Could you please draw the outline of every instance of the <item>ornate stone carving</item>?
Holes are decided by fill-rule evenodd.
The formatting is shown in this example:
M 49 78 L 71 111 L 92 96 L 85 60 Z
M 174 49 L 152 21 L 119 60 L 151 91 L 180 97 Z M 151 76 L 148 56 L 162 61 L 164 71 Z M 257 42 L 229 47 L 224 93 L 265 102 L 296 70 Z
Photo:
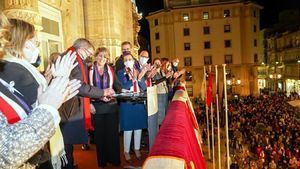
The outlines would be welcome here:
M 10 9 L 8 10 L 4 10 L 4 14 L 9 18 L 14 18 L 23 20 L 32 24 L 35 25 L 37 30 L 41 30 L 42 29 L 41 22 L 41 16 L 36 12 L 27 10 L 17 9 Z

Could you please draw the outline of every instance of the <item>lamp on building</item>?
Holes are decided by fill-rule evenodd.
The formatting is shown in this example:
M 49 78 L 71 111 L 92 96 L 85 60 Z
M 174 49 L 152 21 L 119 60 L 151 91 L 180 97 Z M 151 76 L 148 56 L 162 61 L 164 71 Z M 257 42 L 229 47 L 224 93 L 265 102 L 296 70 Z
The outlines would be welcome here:
M 276 92 L 278 88 L 278 79 L 281 79 L 282 77 L 283 76 L 279 73 L 276 73 L 276 70 L 274 74 L 269 74 L 269 78 L 271 79 L 275 79 L 274 80 L 275 85 L 274 83 L 275 87 L 274 85 L 274 88 Z
M 228 79 L 226 83 L 227 83 L 227 84 L 230 88 L 231 89 L 232 87 L 232 93 L 235 94 L 236 92 L 235 93 L 235 88 L 241 84 L 241 80 L 240 79 L 236 79 L 233 75 L 232 77 Z

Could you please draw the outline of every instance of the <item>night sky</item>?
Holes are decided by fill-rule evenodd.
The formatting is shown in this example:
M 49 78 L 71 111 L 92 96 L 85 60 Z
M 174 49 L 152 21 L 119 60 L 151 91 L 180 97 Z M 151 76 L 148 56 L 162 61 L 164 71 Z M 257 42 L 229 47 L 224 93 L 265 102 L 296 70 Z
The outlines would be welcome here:
M 256 0 L 256 2 L 264 7 L 261 11 L 261 19 L 260 17 L 261 24 L 261 28 L 266 28 L 271 27 L 278 22 L 278 15 L 280 11 L 287 9 L 300 9 L 300 4 L 299 6 L 300 1 L 298 0 Z M 151 12 L 153 12 L 159 10 L 163 8 L 163 0 L 136 0 L 136 3 L 138 7 L 139 12 L 143 14 L 143 18 L 140 22 L 141 28 L 140 35 L 146 38 L 149 42 L 150 44 L 150 33 L 148 23 L 144 16 L 146 16 Z

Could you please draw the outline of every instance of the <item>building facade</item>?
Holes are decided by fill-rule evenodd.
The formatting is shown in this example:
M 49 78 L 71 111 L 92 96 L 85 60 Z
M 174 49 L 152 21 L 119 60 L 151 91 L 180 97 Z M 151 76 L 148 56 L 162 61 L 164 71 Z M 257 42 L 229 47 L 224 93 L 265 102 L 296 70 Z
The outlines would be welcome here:
M 267 47 L 268 69 L 268 74 L 267 81 L 268 87 L 272 90 L 277 90 L 286 91 L 288 95 L 291 92 L 295 92 L 300 93 L 300 73 L 299 69 L 300 63 L 300 28 L 297 30 L 292 30 L 281 33 L 277 33 L 273 34 L 266 38 L 267 43 Z
M 83 37 L 88 39 L 93 43 L 95 47 L 106 47 L 110 50 L 111 56 L 110 61 L 113 62 L 117 56 L 121 55 L 121 45 L 122 41 L 130 41 L 134 46 L 134 54 L 136 55 L 139 48 L 137 38 L 140 28 L 138 21 L 141 17 L 137 10 L 134 0 L 100 0 L 102 1 L 96 0 L 0 0 L 0 10 L 4 12 L 9 18 L 16 18 L 25 20 L 35 25 L 38 32 L 37 34 L 41 44 L 40 48 L 42 53 L 43 65 L 39 68 L 42 70 L 45 65 L 47 65 L 49 55 L 54 52 L 63 52 L 67 47 L 71 46 L 74 40 Z
M 178 57 L 180 61 L 179 67 L 184 67 L 187 71 L 188 76 L 193 78 L 187 78 L 187 87 L 191 95 L 195 97 L 200 94 L 200 88 L 203 77 L 203 67 L 210 65 L 219 65 L 219 76 L 222 77 L 222 64 L 226 63 L 228 76 L 231 81 L 229 88 L 232 88 L 231 92 L 243 95 L 254 94 L 258 93 L 257 86 L 258 85 L 255 67 L 253 67 L 258 60 L 258 45 L 260 24 L 260 10 L 262 7 L 255 3 L 236 0 L 219 1 L 217 0 L 188 0 L 184 1 L 170 0 L 165 0 L 165 9 L 156 12 L 150 13 L 147 19 L 149 21 L 151 42 L 151 50 L 153 58 L 160 57 L 166 57 L 170 59 Z M 224 84 L 221 77 L 221 84 Z

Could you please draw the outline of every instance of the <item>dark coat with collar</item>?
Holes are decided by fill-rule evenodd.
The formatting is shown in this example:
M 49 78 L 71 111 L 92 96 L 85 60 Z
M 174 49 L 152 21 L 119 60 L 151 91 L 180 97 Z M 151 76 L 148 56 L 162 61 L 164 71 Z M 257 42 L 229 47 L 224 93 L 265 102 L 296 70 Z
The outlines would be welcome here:
M 86 130 L 84 126 L 83 111 L 83 97 L 96 98 L 100 98 L 104 94 L 103 90 L 102 90 L 83 82 L 83 78 L 82 73 L 85 73 L 88 78 L 87 64 L 83 61 L 84 69 L 85 67 L 85 72 L 82 72 L 80 68 L 79 64 L 73 69 L 70 76 L 70 80 L 75 79 L 77 79 L 81 81 L 81 86 L 79 89 L 79 93 L 74 97 L 68 101 L 63 104 L 59 110 L 61 117 L 61 129 L 64 139 L 65 144 L 83 144 L 88 142 L 88 136 Z

